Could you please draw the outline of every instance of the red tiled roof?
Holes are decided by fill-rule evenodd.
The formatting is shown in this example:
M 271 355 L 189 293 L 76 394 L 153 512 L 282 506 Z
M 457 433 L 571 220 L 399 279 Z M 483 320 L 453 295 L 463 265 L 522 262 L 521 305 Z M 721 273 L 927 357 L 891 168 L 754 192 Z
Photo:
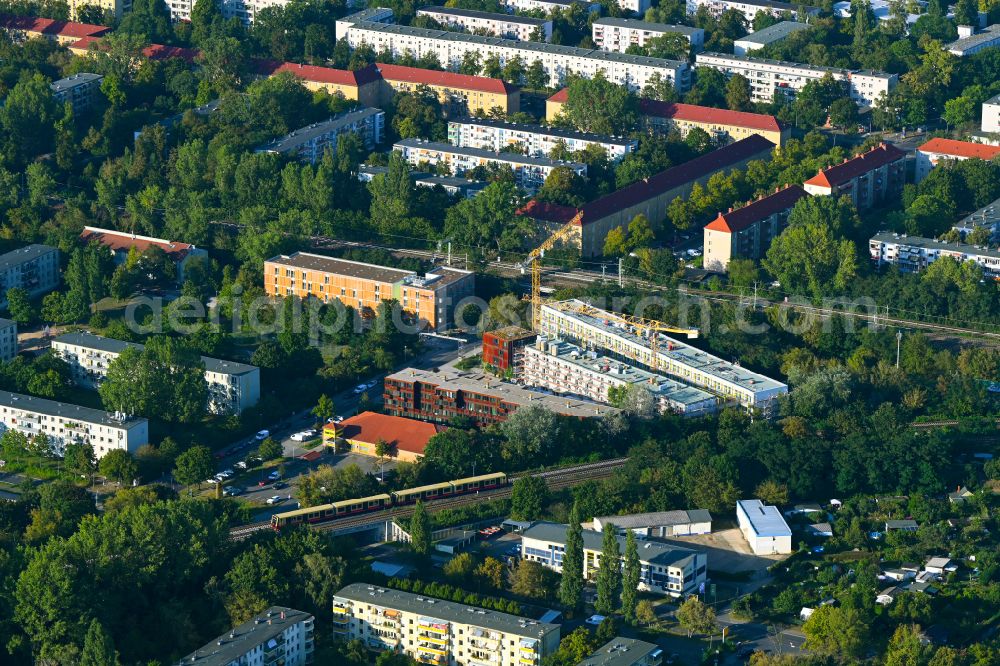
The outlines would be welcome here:
M 568 87 L 562 89 L 551 96 L 545 101 L 552 101 L 550 102 L 565 103 L 568 99 Z
M 180 58 L 192 63 L 200 54 L 199 50 L 195 49 L 155 44 L 151 44 L 142 51 L 143 55 L 152 60 L 167 60 L 173 58 Z
M 584 205 L 581 209 L 580 223 L 584 225 L 605 217 L 615 212 L 641 203 L 682 185 L 693 181 L 747 159 L 764 151 L 774 148 L 774 144 L 761 136 L 755 134 L 742 140 L 733 143 L 639 181 Z
M 373 444 L 380 439 L 392 445 L 398 450 L 423 455 L 427 442 L 436 434 L 446 429 L 446 427 L 403 417 L 393 416 L 367 411 L 345 420 L 336 427 L 343 438 Z M 333 429 L 334 425 L 326 425 L 325 429 Z
M 579 212 L 575 207 L 562 205 L 546 202 L 542 202 L 532 199 L 515 212 L 519 215 L 538 220 L 565 224 L 571 220 Z
M 379 80 L 380 76 L 374 65 L 355 71 L 337 69 L 289 62 L 282 62 L 271 60 L 256 60 L 253 66 L 258 73 L 269 76 L 273 76 L 283 72 L 289 72 L 301 79 L 312 82 L 351 86 L 358 86 Z
M 108 247 L 114 252 L 127 251 L 134 246 L 140 253 L 151 247 L 155 246 L 161 249 L 176 262 L 181 260 L 195 247 L 190 244 L 134 235 L 129 233 L 86 226 L 80 236 L 81 243 L 98 242 Z
M 499 79 L 467 75 L 449 72 L 379 63 L 375 63 L 383 79 L 462 89 L 480 91 L 499 94 L 509 94 L 519 89 Z
M 823 169 L 815 176 L 803 183 L 823 187 L 837 187 L 863 174 L 893 162 L 904 158 L 905 153 L 891 144 L 883 143 L 867 152 L 847 160 L 840 164 Z
M 76 37 L 99 36 L 111 31 L 111 27 L 91 24 L 87 24 L 36 17 L 2 15 L 0 19 L 0 27 L 13 30 L 19 30 L 27 32 L 37 32 L 42 34 L 69 37 Z
M 767 218 L 774 214 L 792 208 L 799 199 L 809 196 L 801 186 L 793 184 L 735 210 L 731 209 L 726 213 L 720 213 L 718 217 L 704 228 L 711 230 L 732 233 L 746 229 L 755 223 Z
M 88 50 L 91 43 L 100 43 L 100 37 L 89 36 L 81 39 L 68 45 L 68 48 L 76 50 Z
M 919 152 L 940 154 L 962 158 L 977 158 L 985 160 L 990 160 L 1000 154 L 1000 147 L 977 143 L 967 142 L 942 138 L 933 138 L 918 148 Z

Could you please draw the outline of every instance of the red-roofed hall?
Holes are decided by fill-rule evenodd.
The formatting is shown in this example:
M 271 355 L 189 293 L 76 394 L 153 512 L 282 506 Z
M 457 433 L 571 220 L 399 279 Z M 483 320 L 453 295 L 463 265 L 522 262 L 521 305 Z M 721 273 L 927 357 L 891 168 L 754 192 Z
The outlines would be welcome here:
M 900 197 L 904 181 L 904 165 L 905 153 L 891 144 L 884 143 L 839 164 L 825 168 L 804 183 L 805 191 L 813 195 L 836 196 L 848 195 L 857 209 L 867 209 L 891 197 Z
M 930 171 L 942 162 L 961 161 L 968 159 L 992 160 L 1000 154 L 1000 147 L 977 143 L 967 142 L 942 138 L 933 138 L 917 148 L 915 164 L 915 181 L 919 182 L 928 176 Z
M 809 196 L 800 185 L 791 185 L 753 201 L 742 207 L 721 214 L 703 229 L 704 253 L 703 265 L 706 270 L 725 272 L 730 261 L 737 258 L 760 259 L 766 252 L 774 238 L 785 228 L 790 211 L 799 199 Z
M 80 236 L 81 244 L 99 243 L 109 248 L 117 264 L 124 263 L 130 250 L 134 248 L 140 253 L 153 248 L 157 248 L 163 251 L 175 264 L 178 284 L 184 283 L 184 270 L 188 262 L 195 257 L 207 257 L 207 252 L 190 244 L 149 237 L 123 232 L 93 227 L 85 227 Z
M 446 427 L 413 419 L 365 411 L 338 424 L 327 424 L 324 428 L 323 439 L 325 445 L 333 445 L 337 439 L 347 442 L 351 453 L 376 457 L 376 444 L 380 441 L 386 442 L 390 448 L 389 457 L 397 461 L 415 462 L 422 458 L 428 441 Z

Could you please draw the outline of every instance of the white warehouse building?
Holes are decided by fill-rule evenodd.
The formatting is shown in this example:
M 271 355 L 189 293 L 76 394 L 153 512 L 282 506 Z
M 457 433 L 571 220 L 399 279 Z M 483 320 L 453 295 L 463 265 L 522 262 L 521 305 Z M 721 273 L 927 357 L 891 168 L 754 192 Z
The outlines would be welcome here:
M 548 157 L 560 142 L 570 151 L 580 151 L 591 145 L 596 145 L 604 149 L 610 161 L 617 162 L 638 149 L 638 140 L 624 137 L 618 137 L 529 124 L 523 124 L 499 120 L 471 118 L 465 118 L 448 122 L 448 138 L 453 145 L 502 152 L 522 147 L 529 155 L 537 157 Z
M 754 553 L 758 555 L 788 554 L 792 552 L 791 531 L 777 507 L 770 505 L 765 505 L 759 500 L 738 500 L 736 509 L 738 525 Z
M 705 534 L 711 533 L 712 517 L 709 511 L 702 509 L 694 510 L 675 510 L 660 512 L 615 516 L 595 517 L 593 521 L 594 530 L 603 531 L 605 525 L 611 524 L 622 533 L 632 531 L 643 537 L 664 538 Z

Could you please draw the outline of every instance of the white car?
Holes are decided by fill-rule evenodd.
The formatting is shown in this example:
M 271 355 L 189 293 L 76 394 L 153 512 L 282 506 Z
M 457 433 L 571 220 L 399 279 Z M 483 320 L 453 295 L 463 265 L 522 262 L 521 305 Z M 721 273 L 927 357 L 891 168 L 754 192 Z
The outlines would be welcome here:
M 357 395 L 362 393 L 367 390 L 368 387 L 367 384 L 359 384 L 361 385 L 357 385 L 353 390 L 353 393 Z
M 338 424 L 344 421 L 344 417 L 339 415 L 328 419 L 327 423 L 331 423 Z
M 585 620 L 585 624 L 593 626 L 598 626 L 607 618 L 604 616 L 595 614 L 591 616 Z
M 217 484 L 221 483 L 222 479 L 214 477 L 205 481 L 205 483 L 212 484 Z
M 275 505 L 281 503 L 285 498 L 279 495 L 275 495 L 270 497 L 265 501 L 269 505 Z
M 241 470 L 245 470 L 249 467 L 248 466 L 247 462 L 243 461 L 238 461 L 240 462 L 235 463 L 234 467 L 237 469 Z
M 368 389 L 375 387 L 379 382 L 380 380 L 376 379 L 368 381 L 364 384 L 365 388 Z
M 303 442 L 315 436 L 317 431 L 310 429 L 308 429 L 294 434 L 289 438 L 293 441 L 299 442 Z
M 256 433 L 255 438 L 258 441 L 262 441 L 268 438 L 270 434 L 269 430 L 264 429 Z

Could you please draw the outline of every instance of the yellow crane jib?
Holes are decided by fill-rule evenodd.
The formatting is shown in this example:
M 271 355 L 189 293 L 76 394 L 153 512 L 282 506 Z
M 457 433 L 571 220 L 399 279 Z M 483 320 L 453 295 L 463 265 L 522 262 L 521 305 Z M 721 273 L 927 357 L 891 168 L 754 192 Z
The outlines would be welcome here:
M 553 248 L 558 243 L 575 234 L 580 214 L 577 214 L 574 218 L 562 226 L 550 236 L 540 245 L 529 253 L 525 261 L 531 265 L 531 274 L 532 284 L 531 291 L 532 323 L 535 330 L 540 330 L 541 308 L 541 272 L 540 259 L 544 257 L 546 251 Z

